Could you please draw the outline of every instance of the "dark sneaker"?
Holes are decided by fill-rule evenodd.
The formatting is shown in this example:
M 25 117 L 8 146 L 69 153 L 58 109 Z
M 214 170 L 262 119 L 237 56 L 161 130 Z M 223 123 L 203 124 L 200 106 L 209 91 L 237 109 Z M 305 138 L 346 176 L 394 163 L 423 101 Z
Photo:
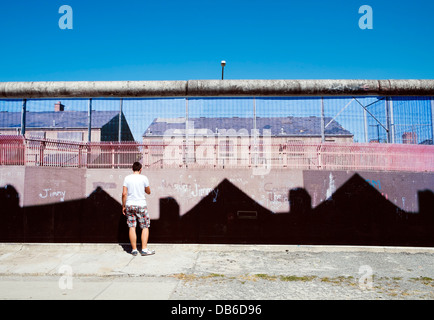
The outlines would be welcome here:
M 138 251 L 136 250 L 132 250 L 131 254 L 134 256 L 137 256 L 138 255 Z

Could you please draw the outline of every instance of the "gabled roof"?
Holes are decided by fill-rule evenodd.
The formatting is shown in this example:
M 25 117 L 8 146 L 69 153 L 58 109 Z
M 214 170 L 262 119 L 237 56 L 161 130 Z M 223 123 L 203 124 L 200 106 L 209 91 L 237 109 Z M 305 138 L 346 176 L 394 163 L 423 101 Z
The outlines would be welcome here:
M 264 130 L 270 130 L 272 136 L 321 136 L 321 118 L 317 117 L 256 117 L 256 129 L 259 130 L 259 134 L 263 134 Z M 250 134 L 254 128 L 253 118 L 233 117 L 214 117 L 212 118 L 204 117 L 198 118 L 189 118 L 188 128 L 194 130 L 194 135 L 239 134 L 241 129 L 246 130 L 246 134 Z M 181 135 L 185 134 L 186 125 L 185 118 L 156 118 L 147 129 L 143 135 L 144 137 L 169 135 Z M 325 135 L 342 136 L 354 136 L 351 132 L 345 129 L 336 121 L 329 117 L 325 117 L 324 121 L 324 125 L 328 125 L 325 129 Z
M 87 128 L 88 124 L 88 115 L 87 111 L 60 111 L 56 112 L 26 112 L 26 128 L 48 128 L 52 129 L 61 128 Z M 0 112 L 0 128 L 19 128 L 21 125 L 21 112 Z M 120 114 L 116 111 L 92 111 L 92 128 L 101 128 L 111 120 Z

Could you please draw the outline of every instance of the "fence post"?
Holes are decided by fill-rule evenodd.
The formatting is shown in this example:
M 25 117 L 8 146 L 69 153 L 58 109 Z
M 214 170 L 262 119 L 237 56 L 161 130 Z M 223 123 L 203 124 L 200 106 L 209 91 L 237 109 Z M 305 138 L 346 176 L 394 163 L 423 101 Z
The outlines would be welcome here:
M 431 143 L 434 144 L 434 96 L 432 97 L 431 98 L 431 125 L 432 139 Z
M 92 98 L 89 99 L 88 108 L 88 142 L 91 142 L 91 133 L 92 115 Z
M 367 143 L 369 142 L 369 138 L 368 125 L 368 115 L 366 110 L 365 107 L 363 111 L 364 125 L 364 137 L 365 141 L 363 142 Z
M 86 166 L 88 169 L 91 165 L 91 164 L 92 154 L 91 156 L 92 150 L 91 145 L 88 141 L 86 144 Z
M 324 143 L 325 141 L 325 127 L 324 110 L 324 100 L 322 96 L 321 98 L 321 142 Z
M 114 168 L 115 168 L 115 148 L 113 144 L 111 146 L 111 153 L 112 155 L 111 160 L 112 164 L 111 167 Z
M 148 167 L 150 166 L 149 155 L 149 147 L 148 145 L 144 145 L 143 148 L 143 167 Z
M 319 145 L 318 144 L 316 148 L 317 154 L 317 169 L 323 169 L 322 158 L 322 146 L 324 145 L 320 144 Z
M 46 142 L 44 141 L 40 141 L 39 150 L 39 166 L 44 166 L 44 152 L 46 144 Z
M 123 104 L 123 100 L 121 97 L 120 102 L 119 118 L 118 129 L 118 142 L 121 142 L 122 140 L 122 122 Z
M 81 168 L 82 166 L 82 144 L 80 144 L 78 148 L 78 168 Z
M 21 120 L 21 135 L 25 135 L 26 127 L 26 107 L 27 99 L 23 99 L 22 107 Z
M 393 106 L 392 102 L 391 97 L 386 97 L 386 111 L 386 117 L 387 137 L 387 143 L 394 143 L 395 139 L 394 133 L 393 112 Z

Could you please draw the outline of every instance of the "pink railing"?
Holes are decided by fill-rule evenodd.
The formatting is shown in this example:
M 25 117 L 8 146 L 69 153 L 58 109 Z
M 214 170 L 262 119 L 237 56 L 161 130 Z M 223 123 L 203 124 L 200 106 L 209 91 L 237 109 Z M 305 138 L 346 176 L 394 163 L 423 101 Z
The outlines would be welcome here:
M 25 138 L 21 136 L 0 136 L 0 165 L 52 166 L 57 167 L 112 168 L 130 168 L 133 161 L 140 161 L 145 167 L 156 168 L 256 168 L 268 170 L 278 168 L 317 170 L 401 171 L 424 172 L 434 172 L 434 146 L 428 145 L 340 143 L 301 143 L 273 144 L 271 139 L 258 144 L 246 143 L 237 139 L 220 141 L 204 144 L 200 142 L 188 141 L 181 139 L 166 143 L 162 140 L 142 144 L 134 142 L 101 142 L 83 143 L 32 138 Z
M 25 149 L 26 149 L 24 137 L 19 135 L 0 135 L 0 165 L 24 165 L 25 161 Z

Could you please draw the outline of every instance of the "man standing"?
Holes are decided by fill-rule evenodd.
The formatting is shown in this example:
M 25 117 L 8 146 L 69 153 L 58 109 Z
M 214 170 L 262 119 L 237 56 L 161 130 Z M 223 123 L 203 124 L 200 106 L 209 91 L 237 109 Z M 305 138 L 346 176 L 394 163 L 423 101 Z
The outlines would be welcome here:
M 150 194 L 151 192 L 148 178 L 141 174 L 142 170 L 142 166 L 139 162 L 135 162 L 132 167 L 133 173 L 125 177 L 123 185 L 122 200 L 122 209 L 123 213 L 127 218 L 127 222 L 129 229 L 129 237 L 132 248 L 132 255 L 136 256 L 138 254 L 136 240 L 136 225 L 138 220 L 142 230 L 141 237 L 142 247 L 141 254 L 142 256 L 155 254 L 155 250 L 148 250 L 147 245 L 149 234 L 150 220 L 147 208 L 145 193 Z

